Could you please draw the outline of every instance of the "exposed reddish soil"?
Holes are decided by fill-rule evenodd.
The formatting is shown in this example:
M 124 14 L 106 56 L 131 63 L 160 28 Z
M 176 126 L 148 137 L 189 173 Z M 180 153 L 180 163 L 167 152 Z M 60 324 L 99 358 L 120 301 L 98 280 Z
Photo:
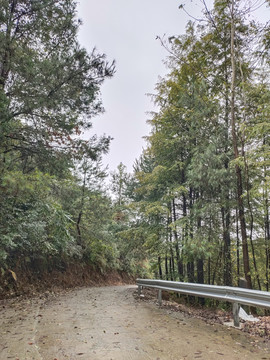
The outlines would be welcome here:
M 61 271 L 57 271 L 37 273 L 29 270 L 23 271 L 18 269 L 13 271 L 7 270 L 4 275 L 0 276 L 0 299 L 3 299 L 17 297 L 31 297 L 48 291 L 56 293 L 64 289 L 86 286 L 99 286 L 114 285 L 133 284 L 135 283 L 135 279 L 125 273 L 114 270 L 109 270 L 103 273 L 89 266 L 72 265 Z

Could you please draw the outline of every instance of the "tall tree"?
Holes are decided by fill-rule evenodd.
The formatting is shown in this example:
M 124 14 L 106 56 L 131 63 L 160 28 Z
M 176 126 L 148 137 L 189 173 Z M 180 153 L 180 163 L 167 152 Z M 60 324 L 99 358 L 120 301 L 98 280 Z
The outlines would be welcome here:
M 77 157 L 83 152 L 95 157 L 95 150 L 91 146 L 92 141 L 81 140 L 78 136 L 83 130 L 91 127 L 91 117 L 102 110 L 99 94 L 100 85 L 106 77 L 112 76 L 115 66 L 106 62 L 105 55 L 99 54 L 94 50 L 89 54 L 79 44 L 77 38 L 78 27 L 80 23 L 76 18 L 76 4 L 74 0 L 46 0 L 42 1 L 2 0 L 0 7 L 0 26 L 1 30 L 0 39 L 0 115 L 1 150 L 2 163 L 5 159 L 5 155 L 16 152 L 16 156 L 23 160 L 27 172 L 52 158 L 55 163 L 61 159 L 60 155 L 67 155 Z M 99 145 L 107 147 L 108 139 L 104 138 Z
M 148 153 L 152 155 L 154 162 L 151 170 L 137 172 L 137 188 L 148 190 L 154 198 L 145 198 L 147 204 L 154 199 L 160 203 L 166 202 L 170 210 L 167 219 L 167 239 L 175 239 L 174 257 L 179 265 L 184 264 L 183 273 L 191 282 L 197 275 L 197 281 L 204 281 L 206 268 L 208 272 L 208 281 L 231 285 L 238 282 L 233 278 L 236 262 L 238 279 L 241 265 L 249 287 L 253 286 L 252 277 L 256 278 L 258 287 L 261 288 L 257 264 L 259 248 L 251 236 L 260 228 L 260 221 L 268 234 L 269 213 L 265 210 L 269 192 L 266 188 L 268 168 L 265 162 L 268 158 L 266 128 L 259 120 L 261 116 L 266 119 L 255 105 L 252 99 L 256 92 L 253 87 L 258 79 L 258 61 L 263 52 L 254 51 L 262 48 L 258 35 L 264 33 L 256 23 L 247 19 L 247 15 L 252 11 L 252 3 L 233 0 L 231 1 L 215 1 L 213 9 L 204 8 L 205 22 L 198 25 L 189 23 L 184 36 L 170 37 L 168 43 L 162 38 L 162 45 L 166 47 L 170 54 L 168 62 L 169 75 L 158 83 L 154 100 L 159 107 L 159 111 L 153 115 L 149 122 L 152 127 L 148 140 Z M 260 194 L 264 196 L 261 200 L 261 215 L 254 223 L 255 215 L 259 210 L 255 204 Z M 260 139 L 255 137 L 251 125 L 258 118 L 257 131 L 261 130 Z M 168 274 L 168 260 L 166 248 L 164 248 L 165 273 Z M 261 162 L 256 168 L 258 181 L 254 170 L 256 153 Z M 239 227 L 241 231 L 242 251 L 238 247 Z M 263 145 L 263 151 L 255 151 L 259 140 Z M 267 269 L 269 266 L 268 244 L 265 255 Z M 260 109 L 268 109 L 263 100 L 260 104 Z M 162 257 L 158 258 L 158 267 L 162 265 Z M 252 45 L 255 38 L 257 42 L 257 48 Z M 250 263 L 250 256 L 253 260 L 253 268 Z M 182 266 L 178 266 L 180 276 Z M 267 89 L 264 94 L 267 99 Z M 267 35 L 264 40 L 267 44 Z
M 98 165 L 103 153 L 108 152 L 110 137 L 91 136 L 88 140 L 80 135 L 85 131 L 91 129 L 93 116 L 103 111 L 100 95 L 100 87 L 104 80 L 114 74 L 114 63 L 109 64 L 104 54 L 100 54 L 94 49 L 89 53 L 78 43 L 77 35 L 80 24 L 76 12 L 76 0 L 0 0 L 0 203 L 0 275 L 6 267 L 30 267 L 35 264 L 45 265 L 43 271 L 53 264 L 56 267 L 80 259 L 104 268 L 106 263 L 113 264 L 114 253 L 108 237 L 107 226 L 111 219 L 111 201 L 95 183 L 100 184 L 103 174 Z M 80 162 L 80 174 L 75 175 Z

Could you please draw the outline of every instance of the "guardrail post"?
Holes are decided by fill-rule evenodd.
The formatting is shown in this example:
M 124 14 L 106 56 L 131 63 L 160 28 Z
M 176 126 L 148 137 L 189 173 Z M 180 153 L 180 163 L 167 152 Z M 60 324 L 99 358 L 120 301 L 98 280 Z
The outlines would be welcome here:
M 162 305 L 162 291 L 173 291 L 193 296 L 208 298 L 212 298 L 233 303 L 232 310 L 233 310 L 234 324 L 238 328 L 240 324 L 239 318 L 240 304 L 250 306 L 256 306 L 264 308 L 270 308 L 270 292 L 233 287 L 223 286 L 208 285 L 189 283 L 177 282 L 152 279 L 137 279 L 138 293 L 141 294 L 142 289 L 149 287 L 158 290 L 158 301 L 159 305 Z
M 158 291 L 158 303 L 160 307 L 162 304 L 162 291 L 160 288 Z
M 239 303 L 233 303 L 233 309 L 234 325 L 235 327 L 239 327 L 240 326 L 239 315 L 240 306 Z

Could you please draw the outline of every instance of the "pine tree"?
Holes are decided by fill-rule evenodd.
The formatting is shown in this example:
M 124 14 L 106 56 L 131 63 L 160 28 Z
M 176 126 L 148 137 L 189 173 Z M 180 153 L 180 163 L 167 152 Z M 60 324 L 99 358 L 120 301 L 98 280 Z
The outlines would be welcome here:
M 1 157 L 3 162 L 6 154 L 15 153 L 23 162 L 27 172 L 41 163 L 48 163 L 50 158 L 55 164 L 65 155 L 67 160 L 70 156 L 79 157 L 85 152 L 91 157 L 95 157 L 95 148 L 91 146 L 92 141 L 83 141 L 78 137 L 82 131 L 91 127 L 91 118 L 102 110 L 99 94 L 99 88 L 104 79 L 113 75 L 115 65 L 106 63 L 105 55 L 99 54 L 94 50 L 89 54 L 78 44 L 77 33 L 80 22 L 76 18 L 76 3 L 72 0 L 46 0 L 42 1 L 2 0 L 0 7 L 0 79 Z M 104 138 L 98 146 L 107 149 L 109 139 Z

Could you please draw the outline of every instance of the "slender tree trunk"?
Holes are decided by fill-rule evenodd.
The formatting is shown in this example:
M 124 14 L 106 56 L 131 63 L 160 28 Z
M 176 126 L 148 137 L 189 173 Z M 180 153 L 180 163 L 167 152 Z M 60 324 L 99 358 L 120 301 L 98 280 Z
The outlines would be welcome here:
M 211 259 L 209 256 L 207 263 L 207 284 L 209 284 L 210 286 L 211 282 Z
M 267 276 L 267 291 L 269 291 L 269 282 L 270 264 L 270 227 L 269 214 L 268 201 L 266 198 L 266 204 L 267 208 L 265 218 L 265 238 L 267 245 L 267 259 L 266 264 L 267 266 L 266 270 Z
M 198 259 L 197 260 L 197 283 L 204 284 L 204 261 L 202 257 Z M 198 229 L 201 228 L 201 219 L 199 216 L 197 223 Z
M 253 212 L 250 199 L 249 188 L 249 170 L 247 160 L 244 152 L 243 150 L 243 155 L 245 163 L 246 178 L 246 182 L 247 202 L 249 211 L 250 219 L 250 234 L 249 239 L 250 237 L 250 242 L 252 254 L 253 262 L 255 273 L 256 278 L 259 290 L 261 290 L 261 286 L 257 264 L 256 259 L 254 246 L 253 239 L 253 235 L 254 219 Z
M 211 285 L 211 256 L 209 256 L 207 260 L 207 284 Z M 211 234 L 212 226 L 212 220 L 210 216 L 210 232 Z M 209 235 L 208 242 L 211 243 L 211 235 Z
M 222 208 L 223 230 L 224 256 L 224 285 L 228 286 L 232 286 L 232 270 L 231 247 L 231 237 L 230 233 L 231 219 L 231 210 L 229 205 L 230 197 L 230 183 L 228 182 L 224 190 L 223 202 L 225 199 L 225 204 Z M 230 107 L 230 97 L 229 76 L 228 55 L 229 45 L 227 41 L 224 41 L 223 45 L 225 64 L 224 68 L 225 86 L 225 146 L 224 150 L 226 155 L 224 161 L 224 167 L 227 173 L 229 169 L 229 154 L 231 147 L 229 144 L 229 139 Z
M 261 290 L 261 286 L 258 269 L 257 268 L 257 264 L 253 240 L 253 234 L 254 220 L 253 211 L 250 198 L 250 187 L 249 170 L 249 166 L 245 151 L 245 141 L 244 132 L 241 137 L 242 153 L 242 158 L 244 159 L 245 169 L 245 181 L 246 189 L 245 187 L 248 208 L 250 219 L 250 236 L 249 234 L 250 243 L 252 254 L 253 262 L 255 273 L 255 275 L 257 282 L 259 290 Z M 244 109 L 247 107 L 247 102 L 245 94 L 245 90 L 243 88 L 242 93 L 241 91 L 244 103 Z M 245 79 L 244 78 L 241 61 L 239 59 L 240 65 L 240 70 L 242 82 L 244 83 Z M 243 117 L 245 123 L 247 120 L 246 114 L 245 110 L 243 110 Z
M 81 209 L 79 212 L 79 213 L 76 224 L 77 234 L 77 239 L 78 239 L 77 241 L 78 245 L 82 246 L 83 245 L 82 242 L 82 238 L 81 233 L 80 224 L 82 217 L 83 213 Z
M 187 264 L 187 270 L 188 282 L 194 283 L 195 281 L 195 269 L 193 255 L 192 257 Z M 191 215 L 190 217 L 188 227 L 188 232 L 189 240 L 190 242 L 193 237 L 193 220 Z M 189 193 L 189 208 L 190 214 L 193 204 L 193 190 L 194 189 L 190 188 Z M 195 301 L 195 297 L 190 295 L 188 296 L 188 300 L 190 303 L 194 303 Z
M 168 261 L 168 259 L 167 254 L 166 252 L 165 261 L 165 271 L 166 279 L 168 282 L 169 278 L 169 274 Z
M 174 224 L 174 228 L 173 233 L 174 231 L 175 244 L 176 254 L 178 273 L 179 281 L 182 281 L 183 279 L 183 264 L 180 256 L 179 241 L 178 235 L 176 227 L 176 224 L 175 224 L 177 220 L 176 212 L 175 199 L 173 199 L 172 204 L 173 216 Z
M 197 259 L 196 263 L 197 269 L 197 283 L 202 284 L 204 284 L 204 261 L 202 257 L 198 259 Z M 205 303 L 205 299 L 201 297 L 199 297 L 198 300 L 201 305 L 204 305 Z M 198 229 L 201 227 L 201 219 L 199 216 L 197 223 Z
M 265 216 L 265 237 L 266 255 L 266 290 L 269 291 L 269 282 L 270 264 L 270 233 L 269 218 L 268 201 L 266 198 L 265 202 L 266 206 L 267 206 Z
M 174 277 L 173 264 L 173 259 L 171 255 L 169 261 L 170 275 L 170 280 L 173 281 L 174 281 Z
M 204 263 L 203 259 L 198 259 L 197 262 L 197 283 L 204 284 Z
M 190 282 L 194 282 L 195 280 L 195 274 L 194 263 L 194 259 L 192 258 L 191 260 L 190 258 L 187 264 L 187 273 L 188 281 Z M 193 229 L 192 220 L 190 216 L 189 222 L 187 226 L 187 237 L 189 237 L 189 242 L 191 238 L 192 240 L 193 234 Z M 189 205 L 190 213 L 193 205 L 193 191 L 191 187 L 189 190 Z
M 197 262 L 197 283 L 202 284 L 204 284 L 204 263 L 203 259 L 198 259 Z M 204 305 L 205 303 L 205 298 L 201 297 L 199 297 L 198 300 L 201 305 Z
M 183 213 L 184 225 L 182 228 L 182 238 L 183 244 L 186 244 L 188 237 L 188 229 L 186 220 L 187 218 L 187 199 L 185 194 L 184 193 L 182 197 L 183 205 Z M 183 267 L 183 277 L 184 277 L 186 273 L 187 275 L 187 271 L 186 267 Z M 185 247 L 182 252 L 183 257 L 185 254 Z
M 239 222 L 238 209 L 236 209 L 236 238 L 237 256 L 237 283 L 239 287 L 240 281 L 240 246 L 239 229 Z
M 265 189 L 263 193 L 264 201 L 264 229 L 265 237 L 266 257 L 266 290 L 269 291 L 269 283 L 270 263 L 270 230 L 269 209 L 269 197 L 268 199 L 269 194 L 267 189 L 265 185 Z M 266 181 L 267 171 L 265 164 L 264 167 L 264 181 Z M 265 145 L 265 140 L 264 138 L 263 144 Z
M 212 278 L 212 285 L 216 284 L 215 283 L 216 275 L 218 269 L 221 265 L 222 254 L 223 252 L 223 246 L 221 246 L 217 258 L 213 271 Z
M 77 242 L 81 247 L 85 247 L 84 246 L 82 238 L 81 230 L 80 225 L 82 219 L 83 213 L 84 204 L 85 198 L 86 177 L 86 173 L 84 173 L 84 176 L 82 189 L 81 200 L 81 204 L 78 216 L 76 223 L 77 235 Z
M 162 257 L 158 256 L 158 261 L 159 275 L 159 279 L 162 279 L 163 277 L 162 271 L 161 258 Z
M 223 239 L 224 249 L 223 253 L 224 259 L 224 268 L 223 281 L 225 286 L 232 286 L 231 262 L 231 242 L 229 229 L 230 225 L 230 212 L 228 208 L 229 207 L 223 207 L 221 210 L 222 215 L 223 233 Z
M 243 187 L 242 172 L 240 167 L 236 162 L 235 168 L 237 180 L 237 201 L 238 205 L 241 230 L 242 244 L 243 258 L 245 278 L 246 278 L 248 288 L 252 289 L 252 284 L 251 280 L 249 260 L 248 246 L 246 224 L 245 214 L 243 200 Z M 238 142 L 236 130 L 235 102 L 235 86 L 236 72 L 235 49 L 235 21 L 234 17 L 235 13 L 234 4 L 235 6 L 235 0 L 232 0 L 231 5 L 231 65 L 232 69 L 231 86 L 231 119 L 232 137 L 234 153 L 234 157 L 237 161 L 239 157 Z
M 188 282 L 194 283 L 195 278 L 195 274 L 194 263 L 195 262 L 191 261 L 187 263 L 187 272 Z
M 170 241 L 170 267 L 171 281 L 175 281 L 175 266 L 174 255 L 172 243 L 172 235 L 171 228 L 169 233 Z

